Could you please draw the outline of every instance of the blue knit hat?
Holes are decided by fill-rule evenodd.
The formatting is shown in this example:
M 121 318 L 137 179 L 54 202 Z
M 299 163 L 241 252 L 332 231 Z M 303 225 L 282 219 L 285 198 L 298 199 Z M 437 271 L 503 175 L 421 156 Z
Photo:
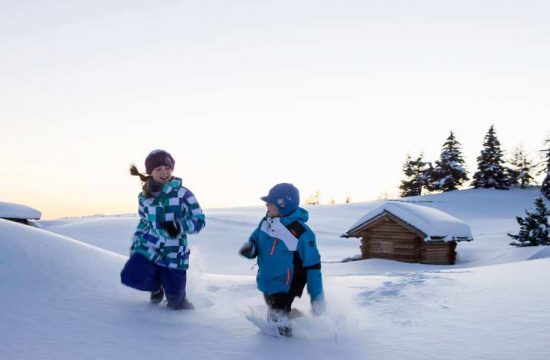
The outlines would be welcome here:
M 279 211 L 280 214 L 284 216 L 288 215 L 298 208 L 300 200 L 299 196 L 299 192 L 297 188 L 293 185 L 289 183 L 280 183 L 271 188 L 267 196 L 261 197 L 261 201 L 262 200 L 269 204 L 275 205 Z
M 154 150 L 147 155 L 145 162 L 146 172 L 149 176 L 154 169 L 160 166 L 166 166 L 173 170 L 175 165 L 175 161 L 171 155 L 167 152 L 163 150 L 157 149 L 159 150 Z

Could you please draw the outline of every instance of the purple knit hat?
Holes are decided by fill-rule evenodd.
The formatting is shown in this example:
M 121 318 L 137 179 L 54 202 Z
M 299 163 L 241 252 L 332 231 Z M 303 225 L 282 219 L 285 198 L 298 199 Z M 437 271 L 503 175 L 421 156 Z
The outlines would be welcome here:
M 162 166 L 167 166 L 173 170 L 175 165 L 175 161 L 171 155 L 167 152 L 163 150 L 154 150 L 146 157 L 145 164 L 147 175 L 151 175 L 152 171 L 157 167 Z

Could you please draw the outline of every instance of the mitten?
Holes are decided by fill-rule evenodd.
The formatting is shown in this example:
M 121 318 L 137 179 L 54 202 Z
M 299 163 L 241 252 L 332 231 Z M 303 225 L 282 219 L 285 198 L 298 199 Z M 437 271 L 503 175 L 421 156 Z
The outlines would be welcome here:
M 239 251 L 239 254 L 243 256 L 251 259 L 255 257 L 256 257 L 256 247 L 250 242 L 245 242 L 247 243 L 243 244 Z
M 163 223 L 162 227 L 170 236 L 170 237 L 174 238 L 178 236 L 179 235 L 181 231 L 181 227 L 179 223 L 175 221 L 170 221 Z

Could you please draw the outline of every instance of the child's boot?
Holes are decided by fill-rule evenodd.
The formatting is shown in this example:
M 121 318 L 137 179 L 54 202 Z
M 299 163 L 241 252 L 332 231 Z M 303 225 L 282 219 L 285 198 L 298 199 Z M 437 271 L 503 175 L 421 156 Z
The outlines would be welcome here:
M 267 318 L 268 322 L 272 322 L 276 325 L 281 336 L 290 337 L 292 336 L 292 330 L 290 321 L 289 314 L 283 311 L 274 309 L 269 309 Z
M 163 300 L 164 296 L 164 291 L 162 287 L 160 287 L 160 289 L 154 292 L 151 292 L 151 294 L 150 299 L 151 303 L 156 304 L 160 303 Z
M 278 329 L 280 335 L 283 336 L 288 337 L 292 337 L 292 328 L 289 326 L 279 326 Z
M 171 302 L 168 302 L 167 306 L 171 309 L 176 310 L 191 310 L 195 309 L 194 305 L 185 298 L 179 304 L 175 304 Z

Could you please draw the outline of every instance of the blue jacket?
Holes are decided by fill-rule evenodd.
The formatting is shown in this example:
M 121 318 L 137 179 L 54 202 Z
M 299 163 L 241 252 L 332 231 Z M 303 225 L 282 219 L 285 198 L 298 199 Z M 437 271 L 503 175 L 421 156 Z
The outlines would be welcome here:
M 251 246 L 250 252 L 245 256 L 252 258 L 257 257 L 258 264 L 257 283 L 259 290 L 268 295 L 276 293 L 290 293 L 296 296 L 301 296 L 305 285 L 307 282 L 307 289 L 312 301 L 321 297 L 323 293 L 321 270 L 321 258 L 317 247 L 315 235 L 306 224 L 309 217 L 308 212 L 302 208 L 298 209 L 286 217 L 274 218 L 264 217 L 257 228 L 250 237 L 249 242 Z M 272 224 L 279 225 L 280 233 L 275 235 L 269 232 Z

